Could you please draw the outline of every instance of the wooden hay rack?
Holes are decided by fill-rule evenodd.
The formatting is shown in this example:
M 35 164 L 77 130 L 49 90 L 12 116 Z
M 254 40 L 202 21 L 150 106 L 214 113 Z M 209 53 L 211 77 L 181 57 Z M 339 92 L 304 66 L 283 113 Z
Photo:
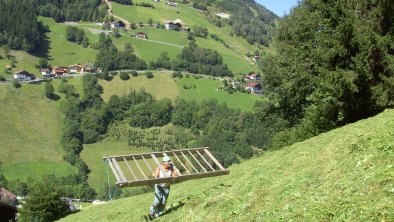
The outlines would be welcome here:
M 120 188 L 147 185 L 151 185 L 159 183 L 174 183 L 194 179 L 218 176 L 229 174 L 229 170 L 225 169 L 215 158 L 209 151 L 207 146 L 202 148 L 198 148 L 177 150 L 126 155 L 103 157 L 103 159 L 110 167 L 117 181 L 116 184 Z M 172 161 L 174 169 L 179 175 L 175 177 L 153 178 L 152 174 L 158 166 L 162 173 L 164 170 L 159 159 L 165 156 L 169 156 Z

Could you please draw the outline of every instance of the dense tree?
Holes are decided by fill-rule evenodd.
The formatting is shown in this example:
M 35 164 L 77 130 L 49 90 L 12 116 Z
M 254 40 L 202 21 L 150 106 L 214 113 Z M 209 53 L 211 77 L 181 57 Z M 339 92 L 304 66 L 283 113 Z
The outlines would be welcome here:
M 32 52 L 39 48 L 40 44 L 40 40 L 43 27 L 42 23 L 37 22 L 36 11 L 36 5 L 35 0 L 26 0 L 18 1 L 6 0 L 2 0 L 0 3 L 1 12 L 0 15 L 0 45 L 8 45 L 9 48 L 19 50 L 23 50 L 28 52 Z
M 52 84 L 50 83 L 52 82 L 47 82 L 45 83 L 44 92 L 45 96 L 50 99 L 54 98 L 54 88 Z
M 54 18 L 56 22 L 73 21 L 101 21 L 107 13 L 107 6 L 100 0 L 37 0 L 37 10 L 39 14 L 46 17 L 50 17 Z
M 394 10 L 394 6 L 388 1 L 372 1 L 366 0 L 355 2 L 337 1 L 305 0 L 287 16 L 281 21 L 278 33 L 278 55 L 267 57 L 262 66 L 265 74 L 264 81 L 271 96 L 271 100 L 277 104 L 275 115 L 279 114 L 295 127 L 285 132 L 280 133 L 275 141 L 283 145 L 301 140 L 341 125 L 359 120 L 368 117 L 394 105 L 393 88 L 393 70 L 394 53 L 393 49 L 394 35 L 394 15 L 390 12 Z
M 64 195 L 61 189 L 54 176 L 46 176 L 40 181 L 31 181 L 28 186 L 29 194 L 26 199 L 22 206 L 23 206 L 20 210 L 20 219 L 23 221 L 54 221 L 63 217 L 70 213 L 69 208 L 65 202 L 60 198 Z

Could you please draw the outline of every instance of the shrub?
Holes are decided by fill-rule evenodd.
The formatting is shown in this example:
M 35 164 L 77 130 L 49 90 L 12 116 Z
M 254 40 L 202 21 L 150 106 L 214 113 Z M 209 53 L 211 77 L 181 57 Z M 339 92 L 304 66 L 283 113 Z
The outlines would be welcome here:
M 121 80 L 126 80 L 130 79 L 130 77 L 128 73 L 126 72 L 121 72 L 119 76 Z
M 131 74 L 133 77 L 137 77 L 138 76 L 138 72 L 134 70 L 131 72 Z
M 4 76 L 0 75 L 0 81 L 6 81 L 6 78 Z
M 149 78 L 153 78 L 154 76 L 154 74 L 152 72 L 148 71 L 146 72 L 145 73 L 146 77 Z

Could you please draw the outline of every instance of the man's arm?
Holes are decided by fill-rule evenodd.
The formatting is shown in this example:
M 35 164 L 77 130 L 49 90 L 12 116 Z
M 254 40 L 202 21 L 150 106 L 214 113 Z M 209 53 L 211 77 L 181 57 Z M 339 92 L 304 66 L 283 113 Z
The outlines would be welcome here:
M 160 171 L 159 167 L 157 167 L 153 175 L 153 177 L 158 178 L 159 178 L 160 172 Z

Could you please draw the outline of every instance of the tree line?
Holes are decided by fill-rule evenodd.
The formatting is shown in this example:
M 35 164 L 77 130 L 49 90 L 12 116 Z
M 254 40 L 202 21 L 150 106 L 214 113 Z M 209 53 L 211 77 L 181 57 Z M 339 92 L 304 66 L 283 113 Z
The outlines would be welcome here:
M 73 21 L 77 22 L 80 21 L 102 21 L 106 14 L 108 9 L 106 5 L 100 0 L 36 0 L 37 8 L 37 13 L 42 16 L 47 17 L 53 18 L 56 22 Z
M 276 119 L 280 132 L 273 137 L 274 146 L 279 147 L 295 142 L 300 141 L 325 131 L 372 116 L 383 110 L 394 106 L 394 62 L 394 13 L 394 6 L 390 1 L 386 0 L 372 2 L 367 0 L 354 2 L 340 1 L 305 0 L 280 22 L 277 39 L 278 44 L 278 54 L 269 56 L 264 60 L 261 67 L 265 74 L 263 78 L 271 103 L 260 106 L 260 119 Z
M 8 48 L 18 50 L 23 50 L 29 52 L 34 51 L 39 48 L 40 44 L 40 40 L 42 36 L 42 32 L 46 30 L 43 24 L 37 21 L 36 14 L 36 4 L 34 0 L 26 0 L 18 1 L 6 0 L 2 0 L 0 3 L 1 12 L 0 15 L 0 45 L 7 45 Z

